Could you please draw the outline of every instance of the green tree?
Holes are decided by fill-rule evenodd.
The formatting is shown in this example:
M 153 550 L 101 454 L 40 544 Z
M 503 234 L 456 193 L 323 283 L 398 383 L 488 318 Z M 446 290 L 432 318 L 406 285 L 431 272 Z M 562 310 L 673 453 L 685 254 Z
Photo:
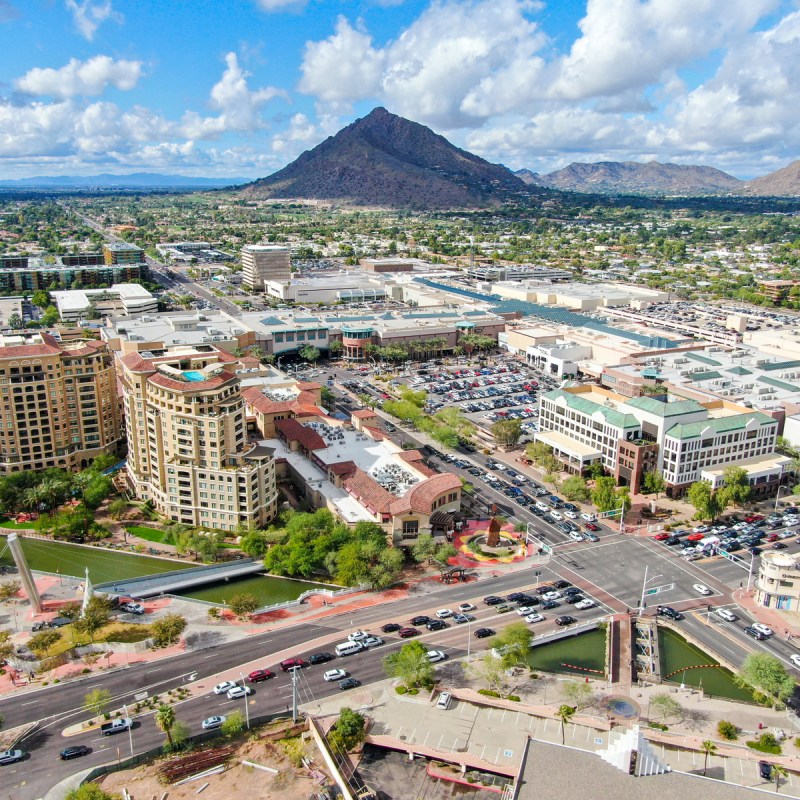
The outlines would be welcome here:
M 728 741 L 733 741 L 738 738 L 740 731 L 738 727 L 733 723 L 722 719 L 717 726 L 717 731 L 720 737 Z
M 341 707 L 339 717 L 328 734 L 328 741 L 336 752 L 342 753 L 351 751 L 364 741 L 366 733 L 365 718 L 360 714 L 347 707 Z
M 99 715 L 108 706 L 112 698 L 111 692 L 107 689 L 98 688 L 90 691 L 84 696 L 83 709 L 94 715 Z
M 386 674 L 390 677 L 400 678 L 407 687 L 414 687 L 428 685 L 432 683 L 434 668 L 427 656 L 427 648 L 422 642 L 413 641 L 403 645 L 397 652 L 389 654 L 382 660 Z
M 600 513 L 607 512 L 619 507 L 616 488 L 616 482 L 612 476 L 596 478 L 595 487 L 591 493 L 591 500 Z
M 299 351 L 300 357 L 304 360 L 312 363 L 318 360 L 321 354 L 318 348 L 309 344 L 305 344 Z
M 715 754 L 717 751 L 717 746 L 712 740 L 703 740 L 701 744 L 701 749 L 705 757 L 703 775 L 706 776 L 709 756 Z
M 779 792 L 781 778 L 787 778 L 789 773 L 785 766 L 778 764 L 771 764 L 771 777 L 775 779 L 776 793 Z
M 48 292 L 44 290 L 38 290 L 32 294 L 31 300 L 32 304 L 42 309 L 43 309 L 50 305 L 50 296 Z
M 656 500 L 660 493 L 664 491 L 666 487 L 666 482 L 661 473 L 655 470 L 645 472 L 643 479 L 643 485 L 645 493 L 652 493 L 656 494 Z
M 577 710 L 575 707 L 566 704 L 562 704 L 556 713 L 557 718 L 561 721 L 562 745 L 565 745 L 565 725 L 570 722 L 574 716 Z
M 514 419 L 509 420 L 500 420 L 494 423 L 491 427 L 491 432 L 496 442 L 503 447 L 514 447 L 518 442 L 522 435 L 522 420 Z
M 529 627 L 523 622 L 513 622 L 491 639 L 490 645 L 501 655 L 500 661 L 505 669 L 516 666 L 527 665 L 531 647 L 531 635 Z
M 0 630 L 0 660 L 4 660 L 9 658 L 15 653 L 15 646 L 11 638 L 11 631 L 7 630 Z
M 95 633 L 107 625 L 110 619 L 110 601 L 105 597 L 94 594 L 90 599 L 80 618 L 74 622 L 74 628 L 80 633 L 88 634 L 93 642 Z
M 569 704 L 574 706 L 579 710 L 592 706 L 595 701 L 595 694 L 591 685 L 584 681 L 572 680 L 562 682 L 561 689 L 565 699 Z
M 234 710 L 226 715 L 226 719 L 222 724 L 220 729 L 222 734 L 226 736 L 236 736 L 244 730 L 246 722 L 242 712 L 238 710 Z
M 172 735 L 172 730 L 177 720 L 176 719 L 174 708 L 167 704 L 161 703 L 156 711 L 154 717 L 157 727 L 165 733 L 167 737 L 169 748 L 173 749 L 174 745 Z
M 739 685 L 751 687 L 769 698 L 776 707 L 783 705 L 788 698 L 792 696 L 795 686 L 794 680 L 779 659 L 770 654 L 762 652 L 749 653 L 743 662 L 735 679 Z
M 65 800 L 119 800 L 119 795 L 105 792 L 100 786 L 95 783 L 85 783 L 80 786 L 67 792 L 65 796 Z
M 244 553 L 252 558 L 263 558 L 269 547 L 269 542 L 265 534 L 261 531 L 253 530 L 242 536 L 239 543 L 239 547 Z
M 180 614 L 170 613 L 154 621 L 151 625 L 151 631 L 155 646 L 160 647 L 166 647 L 177 642 L 183 632 L 187 626 L 187 619 Z
M 57 307 L 50 305 L 42 312 L 41 321 L 42 325 L 46 327 L 51 327 L 57 323 L 60 317 Z
M 258 599 L 254 594 L 244 592 L 233 595 L 228 602 L 228 607 L 240 620 L 248 617 L 257 610 L 260 604 Z
M 424 533 L 419 535 L 411 550 L 412 558 L 418 563 L 432 560 L 437 552 L 438 546 L 431 534 Z
M 176 750 L 183 747 L 192 734 L 191 729 L 187 724 L 180 720 L 176 720 L 172 728 L 173 749 Z
M 723 486 L 720 492 L 722 499 L 723 507 L 731 504 L 735 506 L 741 506 L 749 501 L 752 491 L 747 471 L 742 467 L 729 466 L 724 470 L 723 477 Z
M 122 498 L 118 498 L 108 503 L 108 514 L 112 519 L 119 520 L 129 507 L 128 501 Z
M 342 352 L 344 348 L 341 340 L 330 340 L 328 347 L 329 355 L 333 357 L 338 357 Z
M 692 484 L 689 488 L 687 494 L 687 498 L 696 510 L 695 518 L 697 519 L 714 521 L 723 512 L 725 507 L 724 498 L 720 492 L 712 489 L 709 483 L 703 481 L 699 481 Z
M 21 582 L 18 580 L 12 580 L 0 585 L 0 602 L 7 602 L 10 600 L 18 598 L 21 587 Z
M 684 713 L 684 709 L 682 705 L 670 695 L 666 693 L 660 693 L 652 696 L 649 703 L 649 707 L 654 711 L 659 713 L 661 719 L 678 718 L 682 717 Z
M 9 317 L 8 322 L 8 326 L 13 330 L 20 330 L 24 328 L 24 322 L 21 316 L 17 313 L 12 313 Z
M 456 556 L 458 552 L 454 545 L 448 542 L 439 546 L 434 557 L 434 560 L 443 566 L 447 565 L 450 559 Z
M 468 670 L 477 678 L 486 682 L 489 688 L 494 691 L 498 692 L 502 692 L 508 681 L 508 674 L 500 659 L 496 658 L 491 652 L 487 652 L 479 659 L 468 664 Z
M 37 655 L 40 659 L 46 656 L 47 652 L 62 638 L 61 633 L 57 630 L 43 630 L 31 636 L 28 642 L 28 648 Z
M 563 481 L 560 488 L 564 497 L 573 502 L 585 502 L 590 499 L 591 493 L 586 481 L 584 478 L 578 475 L 572 475 Z

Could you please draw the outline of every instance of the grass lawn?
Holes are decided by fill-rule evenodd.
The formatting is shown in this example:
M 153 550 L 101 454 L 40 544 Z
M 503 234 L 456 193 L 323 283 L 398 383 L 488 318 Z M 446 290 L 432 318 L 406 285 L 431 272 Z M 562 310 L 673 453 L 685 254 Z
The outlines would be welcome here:
M 19 523 L 13 520 L 5 520 L 0 523 L 0 528 L 13 529 L 28 529 L 26 530 L 36 529 L 38 524 L 38 520 L 34 520 L 26 523 Z
M 94 635 L 94 642 L 122 642 L 127 643 L 141 641 L 148 638 L 151 634 L 151 629 L 148 624 L 134 625 L 127 623 L 112 622 Z M 48 650 L 46 658 L 66 652 L 76 646 L 89 645 L 92 641 L 88 634 L 82 634 L 75 630 L 71 624 L 57 630 L 62 634 L 61 639 Z
M 165 535 L 164 531 L 149 527 L 132 525 L 125 526 L 128 533 L 151 542 L 162 543 Z

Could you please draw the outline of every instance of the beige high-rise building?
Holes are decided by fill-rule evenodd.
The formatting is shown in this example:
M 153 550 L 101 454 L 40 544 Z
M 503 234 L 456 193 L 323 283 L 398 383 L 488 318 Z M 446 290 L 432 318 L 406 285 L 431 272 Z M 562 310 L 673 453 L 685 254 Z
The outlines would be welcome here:
M 135 352 L 120 358 L 128 448 L 128 480 L 137 497 L 151 500 L 160 512 L 174 521 L 213 529 L 234 530 L 241 524 L 263 526 L 278 513 L 273 450 L 248 443 L 245 409 L 238 378 L 230 367 L 235 358 L 208 345 L 201 345 L 196 348 L 184 346 L 171 348 L 145 357 Z
M 66 343 L 45 332 L 0 336 L 0 474 L 29 470 L 41 470 L 53 467 L 68 469 L 84 468 L 99 455 L 115 451 L 121 442 L 120 411 L 113 358 L 104 343 L 94 340 Z
M 265 291 L 265 281 L 271 281 L 288 282 L 291 277 L 290 252 L 287 247 L 272 245 L 248 245 L 242 248 L 243 280 L 244 286 L 254 291 Z

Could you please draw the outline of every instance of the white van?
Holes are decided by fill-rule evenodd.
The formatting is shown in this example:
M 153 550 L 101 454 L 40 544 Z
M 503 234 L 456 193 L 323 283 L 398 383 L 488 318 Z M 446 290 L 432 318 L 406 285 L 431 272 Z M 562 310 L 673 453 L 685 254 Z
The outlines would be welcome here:
M 448 709 L 451 701 L 452 696 L 451 693 L 445 691 L 441 693 L 437 702 L 436 707 L 437 709 L 446 710 Z
M 336 655 L 340 657 L 355 654 L 359 652 L 364 648 L 357 642 L 349 641 L 340 644 L 335 647 Z

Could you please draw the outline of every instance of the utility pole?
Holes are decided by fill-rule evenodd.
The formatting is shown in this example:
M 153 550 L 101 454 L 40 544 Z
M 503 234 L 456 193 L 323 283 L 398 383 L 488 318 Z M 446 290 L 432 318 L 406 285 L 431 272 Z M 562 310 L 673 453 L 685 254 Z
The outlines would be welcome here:
M 297 675 L 301 667 L 296 667 L 291 670 L 292 680 L 292 719 L 293 723 L 296 723 L 298 718 L 297 709 Z

